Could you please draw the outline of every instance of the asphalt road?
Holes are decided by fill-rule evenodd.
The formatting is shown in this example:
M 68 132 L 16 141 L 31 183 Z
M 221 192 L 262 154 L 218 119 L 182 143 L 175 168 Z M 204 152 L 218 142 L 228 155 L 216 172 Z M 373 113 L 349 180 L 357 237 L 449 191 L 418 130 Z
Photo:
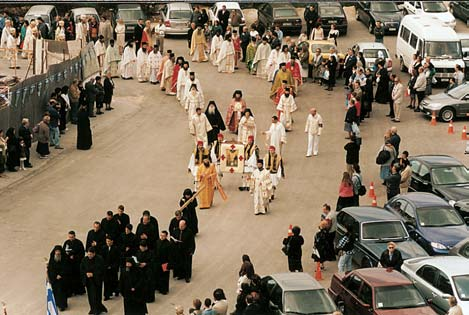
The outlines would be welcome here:
M 116 80 L 115 110 L 93 120 L 94 144 L 92 150 L 81 152 L 74 149 L 75 130 L 73 126 L 62 140 L 66 149 L 33 170 L 22 180 L 0 191 L 0 267 L 0 300 L 6 303 L 9 314 L 43 314 L 45 310 L 45 259 L 54 245 L 63 243 L 69 230 L 75 230 L 79 239 L 84 241 L 93 221 L 104 217 L 107 210 L 114 210 L 120 204 L 124 204 L 135 226 L 142 211 L 148 209 L 159 219 L 161 229 L 167 227 L 184 188 L 192 186 L 192 178 L 187 172 L 187 164 L 194 143 L 187 130 L 187 115 L 173 97 L 166 96 L 155 86 L 129 81 Z M 241 178 L 237 175 L 226 175 L 222 182 L 229 199 L 224 203 L 217 193 L 213 209 L 198 211 L 200 234 L 196 239 L 197 249 L 194 259 L 192 283 L 171 282 L 169 296 L 157 296 L 156 302 L 149 305 L 150 314 L 173 314 L 175 305 L 190 306 L 193 298 L 209 298 L 216 287 L 225 289 L 232 312 L 235 303 L 237 272 L 241 262 L 241 254 L 251 255 L 257 273 L 261 275 L 287 271 L 287 261 L 280 249 L 289 224 L 300 225 L 306 241 L 303 258 L 304 271 L 314 274 L 314 266 L 310 258 L 313 236 L 317 229 L 322 203 L 336 204 L 341 173 L 345 170 L 343 119 L 345 114 L 344 94 L 340 85 L 331 93 L 309 83 L 303 86 L 297 100 L 299 110 L 294 115 L 295 123 L 284 152 L 286 179 L 280 183 L 275 200 L 267 216 L 254 216 L 252 200 L 248 193 L 237 190 Z M 270 84 L 246 73 L 244 66 L 234 75 L 220 74 L 209 64 L 190 64 L 198 74 L 207 100 L 215 99 L 224 116 L 233 91 L 240 88 L 256 119 L 259 145 L 265 154 L 264 139 L 260 132 L 268 129 L 274 108 L 268 96 Z M 459 139 L 462 126 L 469 123 L 463 120 L 455 122 L 456 135 L 447 135 L 447 125 L 442 123 L 433 128 L 423 115 L 404 109 L 398 129 L 402 139 L 401 148 L 414 155 L 426 153 L 449 154 L 465 162 L 464 149 L 465 143 Z M 374 180 L 380 206 L 385 200 L 384 188 L 379 183 L 379 168 L 374 162 L 385 132 L 393 124 L 385 117 L 387 106 L 375 104 L 372 117 L 361 126 L 363 143 L 360 156 L 365 185 Z M 318 156 L 305 159 L 306 137 L 303 131 L 308 109 L 316 106 L 325 123 Z M 347 36 L 338 40 L 341 51 L 358 41 L 373 40 L 365 26 L 354 21 L 352 8 Z M 87 298 L 83 296 L 70 299 L 67 314 L 84 314 L 88 311 Z M 187 43 L 181 39 L 168 39 L 164 46 L 187 56 Z M 110 314 L 123 314 L 122 297 L 105 302 Z M 333 262 L 323 274 L 325 287 L 336 267 Z M 385 45 L 394 53 L 395 36 L 385 38 Z M 361 199 L 361 204 L 371 204 L 367 197 Z

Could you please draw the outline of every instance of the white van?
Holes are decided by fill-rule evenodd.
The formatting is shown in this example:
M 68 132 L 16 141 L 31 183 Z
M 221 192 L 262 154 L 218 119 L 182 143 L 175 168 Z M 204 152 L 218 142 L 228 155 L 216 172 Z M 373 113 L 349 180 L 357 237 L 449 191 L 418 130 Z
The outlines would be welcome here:
M 436 69 L 436 73 L 435 78 L 440 82 L 447 82 L 453 76 L 455 65 L 458 64 L 463 68 L 465 67 L 462 54 L 460 39 L 454 30 L 450 27 L 443 24 L 439 19 L 435 17 L 412 15 L 407 15 L 402 19 L 396 43 L 396 58 L 399 58 L 401 72 L 412 66 L 412 55 L 417 52 L 424 58 L 429 56 Z

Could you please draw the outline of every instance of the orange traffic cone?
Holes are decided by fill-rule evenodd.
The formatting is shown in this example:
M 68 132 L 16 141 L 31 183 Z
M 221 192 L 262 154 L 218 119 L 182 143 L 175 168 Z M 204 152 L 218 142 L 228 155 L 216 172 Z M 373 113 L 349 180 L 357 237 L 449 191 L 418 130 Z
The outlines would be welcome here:
M 452 120 L 450 120 L 448 127 L 448 134 L 454 134 L 454 128 Z
M 372 201 L 372 205 L 370 206 L 374 207 L 377 207 L 377 203 L 376 196 L 374 196 Z
M 321 268 L 321 264 L 322 263 L 318 262 L 316 264 L 315 279 L 318 281 L 323 280 L 322 275 Z
M 432 114 L 432 116 L 430 124 L 432 126 L 436 126 L 436 124 L 437 124 L 435 111 L 433 111 Z
M 467 131 L 466 126 L 464 126 L 462 131 L 461 138 L 463 140 L 468 140 L 467 135 Z
M 374 184 L 372 181 L 370 184 L 369 192 L 368 196 L 371 198 L 375 197 L 376 195 L 375 196 Z
M 292 227 L 292 226 L 290 223 L 288 230 L 288 236 L 293 236 Z

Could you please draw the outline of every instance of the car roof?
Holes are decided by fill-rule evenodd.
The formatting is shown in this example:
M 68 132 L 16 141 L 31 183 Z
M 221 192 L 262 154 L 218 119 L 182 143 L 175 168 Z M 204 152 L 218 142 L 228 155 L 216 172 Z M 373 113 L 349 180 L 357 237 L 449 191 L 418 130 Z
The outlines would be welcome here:
M 359 42 L 358 41 L 357 46 L 359 46 L 360 50 L 363 49 L 383 49 L 387 51 L 387 50 L 386 46 L 382 43 L 372 42 Z
M 410 26 L 412 32 L 417 34 L 426 40 L 435 41 L 455 41 L 459 40 L 454 30 L 450 27 L 445 25 L 441 20 L 434 16 L 422 15 L 407 15 L 402 18 L 401 25 L 409 28 Z
M 31 6 L 26 15 L 30 15 L 39 14 L 46 12 L 48 13 L 49 12 L 55 8 L 55 6 L 53 5 L 34 5 L 32 6 Z
M 399 272 L 394 270 L 389 271 L 385 268 L 363 268 L 361 269 L 357 269 L 353 272 L 358 275 L 367 282 L 373 287 L 384 287 L 389 286 L 408 285 L 413 283 L 409 279 Z
M 184 2 L 170 2 L 168 3 L 167 4 L 168 8 L 175 9 L 191 9 L 192 11 L 192 7 L 190 3 Z
M 449 276 L 465 275 L 469 275 L 469 270 L 467 266 L 467 258 L 459 256 L 434 256 L 430 257 L 423 257 L 406 260 L 404 264 L 411 266 L 415 264 L 419 267 L 425 265 L 430 265 L 435 267 L 441 270 Z
M 319 1 L 318 4 L 320 6 L 329 6 L 342 7 L 340 3 L 338 2 L 323 2 Z
M 350 207 L 342 209 L 340 212 L 344 212 L 354 217 L 357 221 L 362 222 L 382 220 L 391 220 L 400 221 L 400 218 L 395 214 L 383 208 L 377 207 L 365 206 L 360 207 Z
M 457 33 L 458 37 L 461 39 L 469 39 L 469 33 Z
M 136 10 L 141 10 L 141 6 L 138 4 L 118 4 L 118 10 L 133 10 L 138 9 Z
M 226 6 L 227 10 L 232 9 L 240 9 L 240 6 L 238 2 L 232 1 L 228 1 L 230 2 L 217 2 L 214 4 L 218 7 L 222 7 L 224 5 Z
M 398 196 L 402 199 L 407 200 L 414 204 L 417 208 L 431 207 L 440 206 L 445 206 L 450 207 L 450 206 L 447 201 L 434 194 L 422 192 L 412 192 L 407 194 Z
M 295 9 L 296 8 L 292 5 L 288 3 L 271 3 L 271 6 L 274 8 L 291 8 Z
M 272 274 L 271 276 L 280 286 L 285 291 L 295 291 L 314 290 L 323 289 L 322 285 L 308 274 L 302 272 L 296 273 L 292 273 L 282 273 Z
M 408 159 L 413 160 L 417 160 L 431 167 L 453 166 L 464 166 L 463 164 L 456 159 L 450 156 L 446 155 L 420 155 L 416 156 L 413 156 Z
M 75 15 L 88 14 L 98 14 L 96 9 L 92 7 L 82 7 L 78 8 L 74 8 L 71 10 Z

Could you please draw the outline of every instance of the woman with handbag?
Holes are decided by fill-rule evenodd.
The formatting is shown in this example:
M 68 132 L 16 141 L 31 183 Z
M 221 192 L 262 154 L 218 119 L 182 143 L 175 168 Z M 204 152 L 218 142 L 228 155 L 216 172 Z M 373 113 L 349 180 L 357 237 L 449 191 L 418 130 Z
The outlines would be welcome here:
M 326 269 L 324 263 L 327 261 L 335 261 L 336 259 L 334 250 L 333 246 L 329 240 L 328 237 L 329 232 L 328 231 L 330 227 L 328 221 L 324 220 L 319 223 L 319 230 L 316 234 L 314 238 L 314 245 L 312 257 L 315 262 L 320 262 L 322 271 Z
M 359 197 L 364 195 L 366 192 L 366 188 L 362 183 L 362 179 L 360 167 L 358 164 L 354 164 L 353 167 L 353 173 L 352 177 L 354 196 L 353 205 L 355 206 L 359 206 Z
M 351 177 L 349 173 L 350 172 L 344 172 L 343 175 L 339 189 L 339 195 L 336 208 L 336 211 L 339 211 L 344 208 L 353 206 L 354 199 L 353 184 Z
M 297 226 L 293 226 L 292 231 L 293 235 L 283 239 L 284 250 L 285 248 L 284 252 L 288 257 L 288 267 L 290 272 L 303 272 L 302 263 L 301 261 L 302 257 L 302 246 L 304 243 L 304 238 L 300 235 L 301 229 Z

